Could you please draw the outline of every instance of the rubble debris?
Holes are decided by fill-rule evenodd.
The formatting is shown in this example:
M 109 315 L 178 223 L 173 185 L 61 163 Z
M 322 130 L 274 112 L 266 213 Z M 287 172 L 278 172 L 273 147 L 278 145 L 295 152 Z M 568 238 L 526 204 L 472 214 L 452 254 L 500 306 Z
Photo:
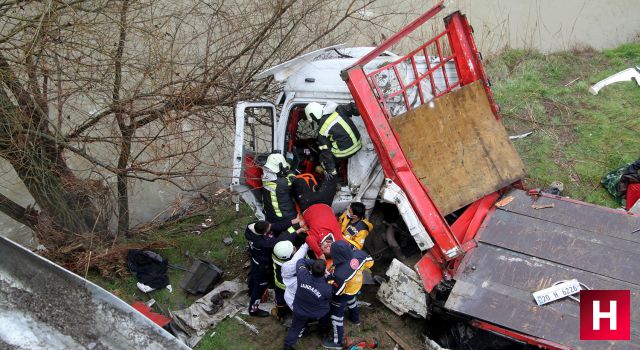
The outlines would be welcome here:
M 534 204 L 531 206 L 532 208 L 537 210 L 549 208 L 553 208 L 555 207 L 554 203 L 550 203 L 552 204 Z
M 151 306 L 149 302 L 145 303 L 140 301 L 135 301 L 131 306 L 136 310 L 141 313 L 155 323 L 161 327 L 164 327 L 171 322 L 171 318 L 165 316 L 159 313 L 153 312 Z M 151 298 L 150 303 L 151 301 L 155 302 L 155 300 Z
M 215 225 L 214 224 L 213 219 L 210 217 L 206 219 L 205 220 L 202 224 L 201 222 L 201 227 L 207 229 L 205 228 L 210 228 Z
M 510 136 L 509 137 L 510 140 L 515 140 L 524 138 L 532 134 L 534 132 L 532 131 L 521 134 Z
M 510 203 L 514 198 L 513 196 L 510 196 L 506 197 L 497 202 L 496 202 L 495 206 L 498 207 L 503 207 Z
M 589 88 L 589 92 L 593 94 L 593 95 L 597 95 L 600 90 L 604 87 L 617 82 L 630 81 L 634 80 L 640 87 L 640 65 L 633 68 L 629 68 L 614 74 L 600 81 Z
M 227 237 L 223 239 L 223 241 L 224 245 L 228 246 L 232 244 L 233 242 L 233 238 L 231 237 Z
M 183 289 L 193 294 L 201 294 L 209 292 L 218 281 L 223 277 L 224 273 L 222 269 L 210 262 L 200 259 L 195 261 L 186 275 L 180 285 Z
M 249 302 L 247 291 L 246 283 L 241 283 L 238 279 L 230 281 L 224 281 L 210 292 L 197 300 L 188 308 L 171 312 L 173 321 L 171 324 L 172 330 L 176 336 L 183 342 L 190 347 L 194 348 L 210 328 L 214 328 L 224 319 L 245 309 Z M 215 307 L 212 301 L 217 294 L 222 296 L 227 295 L 231 295 L 224 300 L 222 307 L 217 312 L 211 313 L 211 310 Z
M 553 181 L 549 186 L 542 190 L 542 192 L 554 195 L 561 195 L 564 189 L 564 184 L 560 181 Z
M 378 299 L 386 306 L 399 316 L 409 314 L 415 317 L 419 317 L 426 318 L 427 309 L 426 300 L 422 283 L 418 275 L 413 269 L 394 258 L 386 273 L 389 278 L 387 282 L 383 283 L 380 287 L 377 294 Z
M 407 344 L 405 340 L 404 340 L 392 330 L 386 330 L 387 335 L 398 345 L 399 345 L 401 349 L 406 350 L 412 350 L 412 348 Z
M 255 325 L 249 323 L 237 315 L 235 315 L 234 318 L 235 319 L 241 324 L 247 327 L 249 330 L 257 335 L 259 334 L 259 331 Z

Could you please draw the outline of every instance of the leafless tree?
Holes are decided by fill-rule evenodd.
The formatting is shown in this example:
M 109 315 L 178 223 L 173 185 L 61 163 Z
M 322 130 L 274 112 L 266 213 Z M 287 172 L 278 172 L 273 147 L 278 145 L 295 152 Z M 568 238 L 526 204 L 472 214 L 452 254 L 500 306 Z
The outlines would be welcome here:
M 328 0 L 233 0 L 176 2 L 151 0 L 74 0 L 22 1 L 0 2 L 0 157 L 10 164 L 35 200 L 32 206 L 23 207 L 0 193 L 0 211 L 33 229 L 40 240 L 50 245 L 62 244 L 75 234 L 106 230 L 107 222 L 117 214 L 119 233 L 126 233 L 129 227 L 129 191 L 132 179 L 147 181 L 169 181 L 184 189 L 193 189 L 203 183 L 192 179 L 212 175 L 208 169 L 226 167 L 225 159 L 203 160 L 202 150 L 228 146 L 232 143 L 233 103 L 242 99 L 274 96 L 267 81 L 256 81 L 251 78 L 263 69 L 296 56 L 312 48 L 348 41 L 354 29 L 384 21 L 384 16 L 368 17 L 364 14 L 375 0 L 332 1 Z M 114 176 L 116 185 L 113 194 L 109 182 Z M 52 230 L 62 234 L 53 239 L 49 236 Z M 84 165 L 84 169 L 72 167 L 70 162 Z M 117 210 L 108 209 L 113 201 Z

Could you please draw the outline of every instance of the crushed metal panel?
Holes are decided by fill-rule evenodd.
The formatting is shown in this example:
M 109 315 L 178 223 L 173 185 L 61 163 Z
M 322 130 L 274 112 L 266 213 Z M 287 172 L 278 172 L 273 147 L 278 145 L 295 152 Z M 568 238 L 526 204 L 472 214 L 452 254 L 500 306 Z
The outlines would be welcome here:
M 523 191 L 514 190 L 506 195 L 515 197 L 509 204 L 497 209 L 477 235 L 478 245 L 465 256 L 456 275 L 456 283 L 446 303 L 446 308 L 496 325 L 577 349 L 599 349 L 605 347 L 615 349 L 640 349 L 640 308 L 632 308 L 631 342 L 618 342 L 604 343 L 579 341 L 579 304 L 566 298 L 539 307 L 530 293 L 549 287 L 556 281 L 575 279 L 592 289 L 619 289 L 631 291 L 632 304 L 640 304 L 640 279 L 636 270 L 640 255 L 639 234 L 631 234 L 630 228 L 637 227 L 639 218 L 622 212 L 556 197 L 539 197 L 536 204 L 554 204 L 553 208 L 536 210 L 531 207 L 535 200 Z
M 419 277 L 415 271 L 406 265 L 394 258 L 386 273 L 388 281 L 382 284 L 379 289 L 377 295 L 378 299 L 386 306 L 399 316 L 406 314 L 426 318 L 427 313 L 426 296 Z
M 391 119 L 391 124 L 405 154 L 412 164 L 414 173 L 430 191 L 430 195 L 443 214 L 448 214 L 490 193 L 502 188 L 522 178 L 525 173 L 522 161 L 512 145 L 504 128 L 494 117 L 482 82 L 477 81 L 434 100 L 434 104 L 425 104 L 403 115 Z

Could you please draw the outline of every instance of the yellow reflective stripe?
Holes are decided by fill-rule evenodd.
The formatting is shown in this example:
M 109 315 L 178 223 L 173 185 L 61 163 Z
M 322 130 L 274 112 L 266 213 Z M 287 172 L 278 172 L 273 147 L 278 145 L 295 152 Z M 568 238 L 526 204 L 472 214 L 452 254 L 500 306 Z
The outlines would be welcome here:
M 339 150 L 338 148 L 334 148 L 333 147 L 332 152 L 335 156 L 339 158 L 351 155 L 355 153 L 359 150 L 361 149 L 362 145 L 360 141 L 359 141 L 347 149 L 345 150 Z
M 323 124 L 320 129 L 319 134 L 324 136 L 328 136 L 329 131 L 334 124 L 336 123 L 336 119 L 340 117 L 339 113 L 335 112 L 331 114 Z
M 279 205 L 276 192 L 277 185 L 275 183 L 271 182 L 265 182 L 264 186 L 268 187 L 270 190 L 270 196 L 271 202 L 274 212 L 277 217 L 283 217 L 282 213 L 279 208 Z
M 295 233 L 296 231 L 294 227 L 292 226 L 291 226 L 286 230 L 290 233 Z
M 274 277 L 274 282 L 277 287 L 284 290 L 285 288 L 286 290 L 286 285 L 283 285 L 285 284 L 279 282 L 277 276 L 277 269 L 276 271 L 277 265 L 276 267 L 275 261 L 273 265 Z

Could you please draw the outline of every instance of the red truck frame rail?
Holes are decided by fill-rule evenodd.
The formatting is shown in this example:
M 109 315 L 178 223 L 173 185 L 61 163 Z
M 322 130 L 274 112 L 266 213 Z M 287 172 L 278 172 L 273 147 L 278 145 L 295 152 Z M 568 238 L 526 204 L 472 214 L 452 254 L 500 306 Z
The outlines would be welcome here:
M 464 216 L 466 226 L 461 224 L 450 227 L 429 195 L 429 189 L 413 174 L 411 163 L 404 154 L 388 120 L 394 116 L 390 109 L 390 101 L 401 101 L 407 111 L 460 87 L 479 80 L 483 81 L 495 117 L 499 120 L 500 116 L 480 61 L 480 57 L 472 37 L 472 30 L 465 17 L 458 11 L 445 18 L 445 29 L 407 55 L 370 72 L 365 72 L 363 68 L 366 64 L 440 12 L 444 8 L 442 0 L 436 5 L 354 64 L 343 71 L 342 75 L 363 115 L 365 124 L 377 150 L 386 177 L 394 181 L 407 193 L 411 193 L 410 201 L 421 221 L 434 241 L 435 246 L 423 258 L 417 266 L 426 289 L 431 290 L 441 279 L 450 277 L 444 264 L 462 255 L 469 248 L 464 244 L 473 237 L 475 232 L 468 232 L 469 225 L 482 221 L 475 216 L 486 214 L 486 208 L 492 204 L 490 200 L 481 199 L 470 206 Z M 379 84 L 378 75 L 384 72 L 397 82 L 395 91 L 383 91 Z M 398 65 L 411 66 L 409 78 L 401 76 Z M 446 66 L 453 62 L 457 76 L 455 80 L 447 74 Z M 424 57 L 426 67 L 422 73 L 417 64 L 419 56 Z M 436 86 L 436 73 L 444 80 L 444 86 Z M 417 90 L 418 103 L 410 103 L 410 94 L 415 95 Z M 431 87 L 427 93 L 424 88 L 425 84 Z M 482 204 L 485 210 L 478 210 Z

